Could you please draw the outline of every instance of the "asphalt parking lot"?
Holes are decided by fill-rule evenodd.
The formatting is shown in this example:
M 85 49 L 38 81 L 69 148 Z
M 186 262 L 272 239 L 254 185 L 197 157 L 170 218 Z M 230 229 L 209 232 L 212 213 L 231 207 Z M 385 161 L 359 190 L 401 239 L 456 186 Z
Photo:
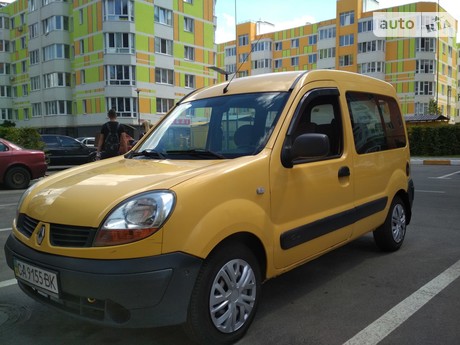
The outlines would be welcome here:
M 416 192 L 412 219 L 403 247 L 397 252 L 389 254 L 378 251 L 371 235 L 367 235 L 339 249 L 264 284 L 261 303 L 254 323 L 238 345 L 303 344 L 377 344 L 457 345 L 460 338 L 458 323 L 460 316 L 460 215 L 458 211 L 460 196 L 460 166 L 413 164 L 412 169 Z M 0 252 L 0 345 L 15 344 L 126 344 L 175 345 L 190 344 L 180 327 L 169 327 L 154 329 L 116 329 L 90 324 L 60 313 L 33 301 L 22 293 L 15 282 L 13 272 L 6 266 L 3 248 Z M 14 216 L 16 204 L 22 192 L 0 189 L 0 243 L 2 248 L 11 230 L 11 221 Z

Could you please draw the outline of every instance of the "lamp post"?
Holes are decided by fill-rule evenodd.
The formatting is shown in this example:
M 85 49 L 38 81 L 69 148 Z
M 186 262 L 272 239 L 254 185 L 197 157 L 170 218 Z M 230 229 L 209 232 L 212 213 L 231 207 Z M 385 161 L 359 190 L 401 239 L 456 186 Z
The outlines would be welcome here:
M 208 66 L 207 68 L 215 71 L 219 73 L 220 74 L 225 75 L 225 81 L 228 81 L 228 76 L 230 73 L 216 66 Z
M 137 115 L 138 119 L 139 135 L 140 138 L 141 129 L 140 128 L 141 124 L 140 113 L 140 101 L 139 94 L 141 90 L 138 88 L 135 89 L 135 90 L 137 94 Z

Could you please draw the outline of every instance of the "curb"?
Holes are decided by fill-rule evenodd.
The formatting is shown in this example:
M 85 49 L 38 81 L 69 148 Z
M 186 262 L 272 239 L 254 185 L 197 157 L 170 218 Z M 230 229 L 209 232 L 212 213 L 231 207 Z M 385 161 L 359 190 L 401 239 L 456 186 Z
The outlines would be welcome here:
M 420 165 L 460 165 L 460 159 L 443 159 L 439 158 L 433 159 L 428 159 L 415 158 L 411 159 L 411 164 Z

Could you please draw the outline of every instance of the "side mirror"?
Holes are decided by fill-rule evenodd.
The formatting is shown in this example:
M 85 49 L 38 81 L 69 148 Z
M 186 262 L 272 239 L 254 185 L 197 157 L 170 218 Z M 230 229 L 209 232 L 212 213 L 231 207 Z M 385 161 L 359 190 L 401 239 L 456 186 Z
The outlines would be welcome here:
M 309 133 L 300 135 L 294 139 L 294 141 L 291 147 L 286 146 L 283 150 L 282 159 L 283 167 L 292 168 L 294 164 L 305 162 L 315 159 L 326 157 L 329 153 L 330 149 L 330 145 L 328 136 L 324 134 L 314 133 Z

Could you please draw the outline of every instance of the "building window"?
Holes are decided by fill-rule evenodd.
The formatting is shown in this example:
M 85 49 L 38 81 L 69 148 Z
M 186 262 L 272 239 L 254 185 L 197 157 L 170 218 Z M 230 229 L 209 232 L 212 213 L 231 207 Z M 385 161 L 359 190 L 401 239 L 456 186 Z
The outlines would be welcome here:
M 299 57 L 292 57 L 291 60 L 291 66 L 298 66 L 299 62 Z
M 70 49 L 69 45 L 63 44 L 53 44 L 43 48 L 43 62 L 55 59 L 66 59 L 70 58 Z
M 84 14 L 83 9 L 80 9 L 79 12 L 79 24 L 82 25 L 84 21 Z
M 271 42 L 265 41 L 264 42 L 260 42 L 254 43 L 252 45 L 252 50 L 253 52 L 262 51 L 270 51 L 272 50 L 272 46 Z
M 42 30 L 45 35 L 55 30 L 63 30 L 68 31 L 69 29 L 69 18 L 66 16 L 53 16 L 42 20 Z
M 195 88 L 195 75 L 185 74 L 185 87 L 188 88 Z
M 29 52 L 30 65 L 34 65 L 39 63 L 40 61 L 39 54 L 39 50 L 37 49 Z
M 58 72 L 52 72 L 54 73 L 49 73 L 44 75 L 43 77 L 44 85 L 44 89 L 52 88 L 57 87 L 62 87 L 71 86 L 71 77 L 70 73 Z
M 345 26 L 349 25 L 354 24 L 354 11 L 348 11 L 350 12 L 345 12 L 340 14 L 340 24 L 341 26 Z
M 261 59 L 259 60 L 253 60 L 252 63 L 252 68 L 254 69 L 271 68 L 272 62 L 272 60 L 270 59 Z
M 369 32 L 373 31 L 373 20 L 367 20 L 358 23 L 358 31 L 359 33 L 364 32 Z
M 329 28 L 320 29 L 319 32 L 319 40 L 321 40 L 332 39 L 336 37 L 336 28 L 334 27 L 331 27 Z
M 12 109 L 10 108 L 3 108 L 1 109 L 0 110 L 0 119 L 5 120 L 12 120 Z
M 421 60 L 416 60 L 416 73 L 424 73 L 433 74 L 434 72 L 435 61 L 433 60 L 427 60 L 423 59 Z
M 357 69 L 358 67 L 358 73 L 364 74 L 375 73 L 385 73 L 385 63 L 381 61 L 382 62 L 370 62 L 366 63 L 358 64 Z
M 172 40 L 164 39 L 159 37 L 155 37 L 155 53 L 158 53 L 167 55 L 172 56 L 173 54 L 173 42 Z
M 22 84 L 22 95 L 24 96 L 28 96 L 29 92 L 29 89 L 28 84 Z
M 308 43 L 309 45 L 313 45 L 317 43 L 317 38 L 319 37 L 315 34 L 316 35 L 312 35 L 308 36 Z
M 428 114 L 429 110 L 429 103 L 416 102 L 415 105 L 414 113 L 417 115 L 423 115 Z
M 433 95 L 434 86 L 434 82 L 422 81 L 418 82 L 415 82 L 415 95 Z
M 154 13 L 154 21 L 157 23 L 163 24 L 165 25 L 172 26 L 172 11 L 161 7 L 155 6 Z
M 244 71 L 240 71 L 239 70 L 238 75 L 239 78 L 249 76 L 249 72 L 246 70 L 242 70 Z
M 32 116 L 34 117 L 41 116 L 42 114 L 42 107 L 41 103 L 32 103 Z
M 45 115 L 65 115 L 72 114 L 72 103 L 71 101 L 61 100 L 58 100 L 54 101 L 49 101 L 44 103 L 45 107 Z
M 8 18 L 4 16 L 0 16 L 0 29 L 9 29 L 9 22 Z M 30 2 L 29 3 L 30 5 Z
M 184 31 L 193 33 L 194 31 L 194 19 L 188 17 L 184 17 Z
M 339 45 L 342 46 L 349 46 L 354 44 L 354 35 L 352 34 L 348 34 L 350 35 L 343 35 L 339 37 Z
M 336 54 L 336 48 L 334 47 L 330 48 L 320 49 L 319 52 L 319 57 L 320 61 L 322 59 L 335 58 Z
M 21 71 L 22 73 L 26 73 L 27 71 L 27 64 L 25 60 L 21 61 Z
M 193 4 L 193 0 L 182 0 L 185 2 L 183 3 Z
M 80 55 L 85 53 L 85 46 L 84 41 L 82 38 L 80 41 L 79 39 L 79 43 Z
M 309 64 L 316 63 L 317 61 L 317 54 L 309 54 L 308 57 L 308 62 Z
M 85 84 L 86 82 L 86 71 L 84 70 L 80 70 L 80 84 Z
M 225 56 L 228 57 L 232 56 L 236 56 L 236 47 L 228 47 L 230 48 L 225 48 Z
M 0 52 L 9 52 L 9 48 L 10 42 L 7 40 L 0 40 Z
M 10 73 L 10 65 L 11 64 L 7 63 L 0 62 L 0 75 L 9 75 Z
M 275 51 L 282 51 L 282 42 L 275 42 Z
M 225 65 L 225 71 L 230 74 L 235 73 L 236 71 L 236 64 L 228 64 L 230 65 Z
M 174 104 L 174 100 L 173 99 L 161 98 L 157 98 L 156 101 L 156 111 L 161 114 L 166 113 L 172 108 Z
M 282 68 L 282 59 L 278 59 L 274 60 L 274 68 L 277 69 Z
M 291 42 L 291 48 L 298 48 L 299 46 L 299 40 L 297 37 L 296 39 L 292 39 Z
M 23 111 L 24 120 L 28 120 L 30 119 L 29 108 L 24 108 Z
M 347 55 L 339 56 L 339 66 L 343 67 L 344 66 L 348 66 L 353 65 L 353 55 L 349 54 L 351 55 Z
M 184 56 L 185 60 L 187 60 L 194 61 L 195 57 L 195 52 L 193 47 L 188 46 L 184 46 Z
M 2 85 L 4 86 L 0 86 L 0 97 L 11 97 L 11 88 L 10 86 L 6 86 Z
M 35 24 L 29 25 L 29 39 L 34 39 L 32 38 L 38 37 L 39 33 L 39 27 L 38 23 L 33 23 Z
M 249 56 L 249 54 L 247 53 L 241 53 L 243 54 L 239 54 L 239 63 L 243 63 L 246 62 Z
M 38 8 L 37 4 L 39 0 L 29 0 L 28 3 L 28 11 L 31 12 L 32 12 L 38 9 Z
M 106 65 L 106 85 L 135 85 L 135 66 L 127 65 Z
M 241 46 L 245 46 L 249 44 L 249 42 L 248 35 L 246 34 L 244 35 L 240 35 L 238 38 L 238 45 Z
M 24 36 L 23 35 L 20 39 L 21 49 L 25 49 L 26 47 L 26 37 Z
M 158 68 L 159 67 L 155 68 L 155 82 L 161 84 L 174 85 L 174 71 L 170 69 Z
M 109 21 L 123 20 L 134 21 L 134 0 L 104 0 L 104 20 Z
M 385 51 L 385 41 L 383 40 L 375 40 L 371 41 L 358 43 L 358 53 L 363 53 L 379 51 Z
M 436 50 L 436 42 L 434 38 L 429 38 L 423 37 L 425 38 L 417 38 L 416 41 L 416 51 L 425 52 L 435 52 Z
M 105 40 L 106 50 L 107 53 L 123 53 L 134 54 L 134 34 L 130 33 L 106 33 L 105 36 L 106 42 Z
M 137 117 L 137 98 L 127 97 L 115 97 L 111 98 L 107 98 L 107 109 L 115 109 L 119 117 Z

